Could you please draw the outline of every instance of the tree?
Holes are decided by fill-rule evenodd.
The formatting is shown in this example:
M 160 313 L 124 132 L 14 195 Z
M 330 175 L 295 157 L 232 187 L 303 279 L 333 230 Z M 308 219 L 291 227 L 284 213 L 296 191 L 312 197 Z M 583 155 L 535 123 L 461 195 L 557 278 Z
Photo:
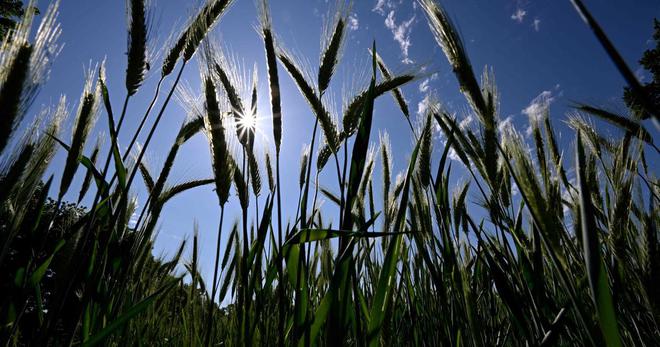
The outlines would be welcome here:
M 652 107 L 657 110 L 660 109 L 660 21 L 654 18 L 654 31 L 653 38 L 656 43 L 656 47 L 645 51 L 639 63 L 643 68 L 651 73 L 653 79 L 648 83 L 643 85 L 643 88 L 648 96 Z M 632 92 L 629 87 L 626 87 L 624 93 L 624 100 L 627 106 L 631 108 L 635 114 L 640 114 L 641 109 L 635 95 Z
M 7 34 L 16 24 L 17 20 L 23 17 L 26 9 L 24 7 L 23 1 L 13 0 L 0 0 L 0 40 L 4 39 Z M 35 13 L 40 13 L 35 7 Z

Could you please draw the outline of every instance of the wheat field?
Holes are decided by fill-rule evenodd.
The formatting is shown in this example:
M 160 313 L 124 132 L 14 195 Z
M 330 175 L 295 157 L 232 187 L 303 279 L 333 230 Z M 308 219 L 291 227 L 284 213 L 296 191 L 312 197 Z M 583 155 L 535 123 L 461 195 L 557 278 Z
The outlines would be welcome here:
M 658 236 L 660 182 L 654 169 L 659 152 L 653 135 L 660 113 L 658 98 L 640 83 L 581 0 L 571 1 L 627 83 L 628 109 L 621 113 L 578 102 L 564 121 L 572 130 L 570 142 L 558 140 L 548 112 L 529 124 L 530 137 L 503 121 L 493 70 L 477 75 L 452 17 L 438 0 L 415 0 L 448 64 L 476 124 L 466 127 L 438 101 L 433 101 L 419 120 L 415 120 L 401 88 L 421 79 L 422 71 L 395 69 L 381 57 L 381 42 L 369 43 L 368 82 L 337 112 L 327 100 L 348 39 L 350 2 L 339 1 L 322 35 L 322 49 L 315 72 L 279 38 L 270 10 L 280 1 L 256 0 L 256 26 L 266 63 L 245 74 L 235 59 L 209 37 L 235 0 L 205 0 L 171 40 L 157 60 L 151 52 L 153 5 L 147 0 L 127 0 L 125 90 L 108 88 L 105 62 L 89 66 L 76 108 L 65 95 L 43 113 L 31 105 L 62 47 L 57 0 L 36 14 L 31 1 L 21 21 L 7 34 L 0 48 L 0 289 L 0 344 L 8 346 L 153 346 L 287 346 L 291 345 L 424 346 L 651 346 L 660 344 L 660 243 Z M 167 204 L 181 194 L 195 194 L 196 188 L 212 190 L 217 197 L 217 230 L 194 230 L 171 257 L 153 256 L 159 222 Z M 295 84 L 315 123 L 298 163 L 283 159 L 282 139 L 288 137 L 282 121 L 289 115 L 279 85 L 285 81 Z M 212 177 L 174 183 L 172 171 L 185 143 L 197 135 L 207 139 Z M 395 157 L 388 133 L 374 127 L 374 101 L 392 96 L 413 146 L 406 158 Z M 163 115 L 177 100 L 191 112 L 167 148 L 154 143 L 163 133 Z M 212 254 L 210 276 L 202 276 L 199 233 L 218 235 Z M 200 85 L 187 88 L 181 76 L 197 65 Z M 146 163 L 148 150 L 165 157 L 162 169 L 154 170 Z M 57 151 L 65 153 L 61 172 L 48 172 Z M 619 132 L 605 133 L 593 123 L 597 119 L 607 121 Z M 146 109 L 133 110 L 137 94 L 149 99 Z M 456 189 L 452 184 L 458 165 L 467 173 Z M 138 114 L 137 129 L 125 129 L 128 115 Z M 281 166 L 297 168 L 295 178 L 281 175 Z M 148 72 L 157 78 L 154 90 L 144 87 Z M 267 136 L 270 147 L 261 152 L 259 136 Z M 438 131 L 448 140 L 441 147 L 433 139 Z M 320 173 L 331 178 L 331 187 L 319 184 Z M 391 162 L 406 163 L 399 177 Z M 258 77 L 266 82 L 268 94 L 258 90 Z M 269 109 L 257 111 L 258 100 L 267 100 Z M 137 189 L 145 190 L 144 203 L 137 204 Z M 269 123 L 267 135 L 258 127 L 261 120 Z M 282 192 L 283 181 L 298 189 Z M 112 97 L 123 96 L 123 104 L 112 103 Z M 238 213 L 226 207 L 238 202 Z

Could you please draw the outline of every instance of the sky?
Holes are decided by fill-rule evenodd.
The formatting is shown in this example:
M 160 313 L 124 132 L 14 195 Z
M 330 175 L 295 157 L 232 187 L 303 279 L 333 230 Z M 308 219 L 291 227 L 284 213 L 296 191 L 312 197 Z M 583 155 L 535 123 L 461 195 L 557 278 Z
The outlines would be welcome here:
M 562 148 L 569 150 L 575 135 L 564 123 L 572 102 L 580 101 L 624 111 L 621 98 L 624 81 L 590 31 L 567 0 L 442 0 L 443 4 L 459 29 L 476 74 L 480 75 L 486 65 L 493 69 L 500 94 L 500 118 L 511 123 L 524 134 L 529 118 L 544 105 L 549 105 L 551 121 L 558 131 Z M 421 8 L 413 0 L 355 0 L 350 15 L 348 41 L 339 67 L 331 84 L 327 100 L 340 110 L 343 96 L 367 85 L 370 74 L 368 49 L 374 39 L 379 53 L 394 72 L 418 71 L 422 77 L 402 89 L 415 119 L 423 113 L 429 95 L 434 95 L 444 106 L 467 124 L 471 116 L 450 67 L 430 31 Z M 113 109 L 120 109 L 125 96 L 124 75 L 126 60 L 126 23 L 124 1 L 80 0 L 63 0 L 60 9 L 63 50 L 53 65 L 50 77 L 35 102 L 32 112 L 56 103 L 61 94 L 67 95 L 73 111 L 83 86 L 85 69 L 105 59 Z M 220 210 L 211 185 L 176 196 L 163 210 L 154 253 L 172 255 L 181 240 L 191 237 L 196 222 L 200 235 L 202 273 L 210 277 Z M 259 73 L 259 109 L 264 137 L 258 140 L 257 147 L 274 152 L 270 122 L 270 113 L 263 44 L 254 27 L 259 23 L 253 0 L 236 0 L 210 35 L 228 55 L 236 55 L 248 70 L 256 63 Z M 652 19 L 660 16 L 660 2 L 653 0 L 584 0 L 587 6 L 640 79 L 649 79 L 636 63 L 644 50 L 652 48 Z M 285 47 L 308 59 L 312 77 L 317 75 L 323 21 L 336 0 L 272 0 L 271 5 L 274 31 Z M 298 176 L 301 148 L 310 141 L 314 118 L 289 76 L 280 68 L 284 131 L 282 153 L 284 220 L 292 216 L 298 194 Z M 389 133 L 394 151 L 394 173 L 404 170 L 413 145 L 408 125 L 391 97 L 386 95 L 376 101 L 371 142 L 378 144 L 378 133 Z M 152 52 L 169 47 L 168 40 L 196 10 L 197 1 L 153 0 Z M 171 183 L 211 177 L 208 142 L 203 135 L 197 135 L 182 148 L 171 176 Z M 173 102 L 165 113 L 155 139 L 146 156 L 152 171 L 158 172 L 175 135 L 186 116 L 186 108 Z M 152 95 L 162 61 L 158 58 L 151 64 L 153 72 L 128 106 L 127 129 L 134 130 Z M 196 93 L 200 92 L 198 67 L 193 63 L 183 74 L 184 84 Z M 101 112 L 96 128 L 86 145 L 88 154 L 100 131 L 107 131 L 105 114 Z M 241 216 L 236 196 L 230 199 L 225 220 L 232 222 Z M 59 181 L 65 152 L 60 150 L 49 170 Z M 325 170 L 321 180 L 323 186 L 338 191 L 333 170 Z M 455 169 L 453 185 L 467 179 L 461 169 Z M 434 162 L 437 166 L 443 139 L 437 136 Z M 140 207 L 146 199 L 141 181 L 137 189 Z M 65 199 L 75 201 L 78 189 L 72 189 Z M 379 192 L 380 169 L 377 165 L 374 177 Z M 83 179 L 84 171 L 79 169 L 73 187 Z M 229 234 L 230 223 L 225 223 L 223 239 Z M 617 133 L 612 129 L 596 123 L 603 131 Z M 44 10 L 48 2 L 39 0 L 37 5 Z M 129 140 L 125 134 L 120 141 L 125 147 Z M 655 139 L 659 131 L 648 124 Z M 657 155 L 651 161 L 657 174 Z M 468 199 L 474 203 L 478 198 L 475 194 Z M 336 210 L 325 208 L 333 216 Z M 90 197 L 82 203 L 91 204 Z

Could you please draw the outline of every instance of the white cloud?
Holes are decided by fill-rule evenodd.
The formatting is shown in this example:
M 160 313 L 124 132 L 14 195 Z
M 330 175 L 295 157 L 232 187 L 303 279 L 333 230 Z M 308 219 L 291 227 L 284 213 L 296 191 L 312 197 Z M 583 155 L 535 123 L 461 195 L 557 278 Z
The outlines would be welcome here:
M 417 114 L 420 116 L 424 116 L 432 102 L 431 96 L 432 95 L 428 94 L 418 103 Z
M 385 13 L 384 8 L 386 5 L 386 0 L 378 0 L 376 4 L 372 10 L 374 12 L 376 12 L 382 15 L 386 14 Z
M 415 14 L 409 20 L 401 22 L 400 25 L 396 23 L 395 15 L 395 11 L 391 10 L 385 20 L 385 26 L 392 32 L 394 40 L 399 44 L 403 57 L 402 62 L 406 64 L 414 63 L 409 57 L 409 49 L 412 44 L 410 35 L 411 33 L 412 26 L 415 20 Z
M 459 156 L 452 146 L 448 153 L 448 156 L 451 160 L 459 162 L 462 162 Z
M 538 32 L 540 30 L 540 26 L 541 20 L 537 18 L 535 19 L 534 20 L 532 25 L 534 29 L 534 30 Z
M 419 91 L 423 93 L 427 92 L 429 90 L 429 86 L 430 80 L 428 79 L 426 79 L 422 81 L 419 86 Z
M 515 13 L 513 13 L 510 18 L 519 23 L 522 23 L 524 18 L 527 13 L 526 11 L 521 8 L 518 8 Z
M 376 4 L 372 10 L 372 12 L 374 12 L 378 13 L 383 16 L 385 16 L 387 10 L 391 10 L 397 8 L 397 3 L 395 3 L 395 0 L 377 0 Z M 398 4 L 401 4 L 402 2 L 403 1 L 399 0 Z M 413 7 L 416 8 L 415 3 L 413 3 Z
M 421 93 L 425 93 L 429 90 L 430 86 L 430 82 L 436 80 L 438 77 L 438 73 L 433 73 L 430 77 L 425 79 L 420 83 L 418 88 Z
M 359 29 L 359 22 L 357 14 L 351 14 L 348 18 L 348 29 L 351 31 L 355 31 Z
M 551 104 L 555 101 L 557 97 L 561 97 L 564 93 L 561 91 L 559 91 L 560 85 L 558 84 L 554 86 L 554 91 L 559 93 L 557 95 L 553 95 L 553 90 L 546 90 L 542 92 L 537 96 L 533 99 L 527 107 L 521 111 L 521 113 L 527 115 L 529 119 L 530 124 L 540 121 L 547 111 Z M 530 137 L 532 130 L 531 126 L 526 130 L 526 135 Z
M 530 121 L 538 121 L 543 115 L 551 103 L 555 101 L 555 98 L 550 90 L 545 90 L 535 97 L 526 108 L 521 111 L 521 112 L 529 117 Z

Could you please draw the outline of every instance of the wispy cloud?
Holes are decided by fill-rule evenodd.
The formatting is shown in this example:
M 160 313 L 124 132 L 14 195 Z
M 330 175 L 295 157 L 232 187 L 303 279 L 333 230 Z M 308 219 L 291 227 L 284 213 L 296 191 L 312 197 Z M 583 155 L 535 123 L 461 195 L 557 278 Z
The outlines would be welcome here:
M 432 99 L 431 94 L 427 94 L 418 104 L 417 111 L 417 115 L 420 116 L 424 116 L 427 112 L 429 108 L 432 103 Z
M 351 31 L 355 31 L 359 29 L 359 20 L 357 14 L 351 14 L 348 18 L 348 29 Z
M 377 0 L 377 2 L 373 9 L 371 10 L 374 12 L 376 12 L 382 15 L 386 14 L 384 9 L 386 5 L 386 0 Z
M 385 25 L 391 32 L 395 41 L 399 44 L 402 57 L 402 62 L 406 64 L 410 64 L 414 62 L 409 58 L 409 49 L 412 45 L 411 36 L 412 27 L 415 22 L 415 14 L 413 14 L 411 18 L 398 23 L 396 18 L 398 7 L 403 4 L 403 0 L 376 0 L 376 3 L 371 12 L 375 12 L 385 17 Z M 413 11 L 415 11 L 417 7 L 416 2 L 412 1 Z
M 377 0 L 375 5 L 372 10 L 372 12 L 374 12 L 378 13 L 383 16 L 390 10 L 395 9 L 397 4 L 396 4 L 394 0 Z M 398 1 L 399 5 L 402 1 Z
M 385 20 L 385 26 L 392 32 L 394 40 L 399 44 L 403 58 L 402 61 L 405 64 L 410 64 L 414 62 L 409 58 L 409 49 L 412 44 L 411 39 L 411 30 L 415 20 L 415 14 L 409 19 L 397 24 L 395 16 L 395 11 L 391 10 Z
M 556 101 L 557 98 L 562 96 L 564 94 L 560 89 L 560 85 L 558 84 L 551 90 L 544 90 L 532 100 L 528 106 L 521 111 L 521 113 L 528 116 L 529 121 L 530 125 L 537 122 L 541 120 L 548 110 L 551 104 Z M 531 126 L 527 129 L 526 134 L 527 136 L 531 135 L 532 130 Z
M 434 73 L 429 77 L 425 79 L 420 83 L 418 88 L 421 93 L 425 93 L 429 91 L 430 87 L 430 82 L 436 80 L 438 77 L 438 72 Z
M 519 8 L 510 16 L 512 17 L 510 18 L 519 23 L 522 23 L 527 13 L 524 9 L 520 8 Z
M 520 7 L 520 3 L 516 10 L 510 17 L 512 20 L 520 24 L 525 23 L 525 19 L 528 14 L 527 10 L 526 10 L 522 7 Z M 531 26 L 537 33 L 540 29 L 541 20 L 537 17 L 535 17 L 531 24 Z
M 551 90 L 543 91 L 531 101 L 529 105 L 524 109 L 521 112 L 529 117 L 530 122 L 535 122 L 539 120 L 543 115 L 548 108 L 555 100 L 555 98 Z
M 429 89 L 430 80 L 428 79 L 426 79 L 422 81 L 419 86 L 419 91 L 423 93 L 427 92 Z

